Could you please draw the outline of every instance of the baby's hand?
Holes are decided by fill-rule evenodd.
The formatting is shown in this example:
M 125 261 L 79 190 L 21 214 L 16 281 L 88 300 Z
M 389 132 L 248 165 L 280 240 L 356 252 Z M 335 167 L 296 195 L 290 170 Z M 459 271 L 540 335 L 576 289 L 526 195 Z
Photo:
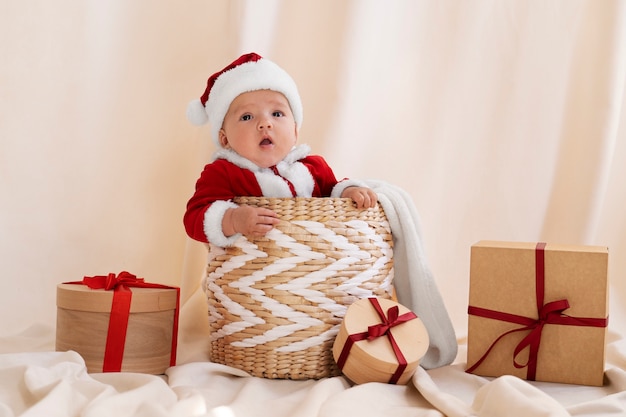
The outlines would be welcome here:
M 275 225 L 279 223 L 279 219 L 276 213 L 268 209 L 243 205 L 236 208 L 227 210 L 222 221 L 222 227 L 225 236 L 230 236 L 239 233 L 248 236 L 260 237 L 272 230 Z
M 357 208 L 371 208 L 376 206 L 377 200 L 377 194 L 369 188 L 365 187 L 350 186 L 352 187 L 348 187 L 342 192 L 341 197 L 346 198 L 351 198 L 356 204 Z

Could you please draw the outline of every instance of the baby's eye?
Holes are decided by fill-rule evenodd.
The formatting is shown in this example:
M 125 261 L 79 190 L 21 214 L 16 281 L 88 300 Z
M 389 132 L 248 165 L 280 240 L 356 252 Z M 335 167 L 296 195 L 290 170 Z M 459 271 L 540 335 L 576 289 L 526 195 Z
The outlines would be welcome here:
M 284 116 L 284 113 L 281 111 L 275 111 L 271 114 L 275 117 L 280 117 Z
M 245 121 L 251 120 L 251 115 L 247 114 L 245 114 L 241 116 L 240 120 Z

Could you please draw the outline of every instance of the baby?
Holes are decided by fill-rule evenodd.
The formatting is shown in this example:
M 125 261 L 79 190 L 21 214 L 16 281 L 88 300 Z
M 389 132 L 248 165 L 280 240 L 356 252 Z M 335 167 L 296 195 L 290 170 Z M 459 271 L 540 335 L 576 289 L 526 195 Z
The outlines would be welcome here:
M 295 82 L 282 68 L 254 53 L 242 56 L 208 79 L 207 87 L 201 98 L 190 103 L 187 112 L 188 120 L 197 125 L 210 122 L 212 137 L 218 147 L 212 162 L 206 165 L 197 182 L 195 193 L 188 202 L 184 220 L 186 231 L 191 238 L 223 247 L 231 246 L 241 235 L 263 236 L 279 222 L 277 214 L 269 209 L 235 204 L 232 200 L 235 196 L 296 197 L 338 197 L 351 198 L 358 208 L 375 207 L 378 195 L 360 182 L 346 179 L 338 182 L 331 168 L 321 156 L 310 155 L 310 146 L 296 144 L 303 117 L 302 104 Z

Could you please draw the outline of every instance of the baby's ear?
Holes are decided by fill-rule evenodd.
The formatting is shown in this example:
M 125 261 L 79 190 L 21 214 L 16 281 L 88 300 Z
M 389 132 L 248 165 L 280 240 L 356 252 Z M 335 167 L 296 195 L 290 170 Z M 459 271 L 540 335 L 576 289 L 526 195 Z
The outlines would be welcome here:
M 228 144 L 228 140 L 226 135 L 224 129 L 220 129 L 218 135 L 219 135 L 218 139 L 220 144 L 223 148 L 227 148 Z

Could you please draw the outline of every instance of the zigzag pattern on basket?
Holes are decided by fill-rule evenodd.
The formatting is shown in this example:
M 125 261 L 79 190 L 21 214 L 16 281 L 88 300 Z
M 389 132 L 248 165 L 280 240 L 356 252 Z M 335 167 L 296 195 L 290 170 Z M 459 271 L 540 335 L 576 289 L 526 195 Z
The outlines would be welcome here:
M 297 220 L 288 223 L 282 222 L 259 242 L 253 243 L 242 237 L 230 251 L 238 253 L 222 259 L 218 256 L 207 276 L 207 290 L 222 308 L 210 303 L 209 314 L 212 326 L 211 341 L 220 339 L 234 347 L 252 347 L 278 341 L 277 352 L 294 352 L 316 346 L 335 337 L 350 301 L 371 296 L 380 296 L 382 291 L 391 294 L 393 273 L 389 269 L 392 256 L 392 247 L 373 226 L 362 220 L 353 220 L 345 222 L 324 222 Z M 303 228 L 302 232 L 315 246 L 300 242 L 293 238 L 295 227 Z M 329 279 L 334 280 L 331 288 L 326 286 Z M 383 277 L 372 285 L 378 274 Z M 388 224 L 382 223 L 380 227 L 388 229 Z M 267 251 L 267 246 L 280 249 Z M 373 257 L 372 248 L 379 255 Z M 238 279 L 233 279 L 233 274 L 239 274 Z M 222 279 L 228 275 L 228 283 Z M 289 234 L 283 232 L 289 227 Z
M 362 210 L 356 209 L 351 199 L 333 198 L 302 198 L 236 197 L 233 201 L 238 204 L 269 208 L 282 219 L 271 232 L 260 238 L 240 238 L 233 247 L 219 248 L 212 245 L 209 249 L 210 258 L 203 285 L 208 300 L 211 334 L 209 348 L 212 361 L 241 369 L 255 376 L 271 378 L 307 379 L 341 375 L 332 355 L 332 345 L 348 306 L 359 299 L 366 297 L 392 298 L 393 289 L 393 242 L 389 223 L 381 206 Z

